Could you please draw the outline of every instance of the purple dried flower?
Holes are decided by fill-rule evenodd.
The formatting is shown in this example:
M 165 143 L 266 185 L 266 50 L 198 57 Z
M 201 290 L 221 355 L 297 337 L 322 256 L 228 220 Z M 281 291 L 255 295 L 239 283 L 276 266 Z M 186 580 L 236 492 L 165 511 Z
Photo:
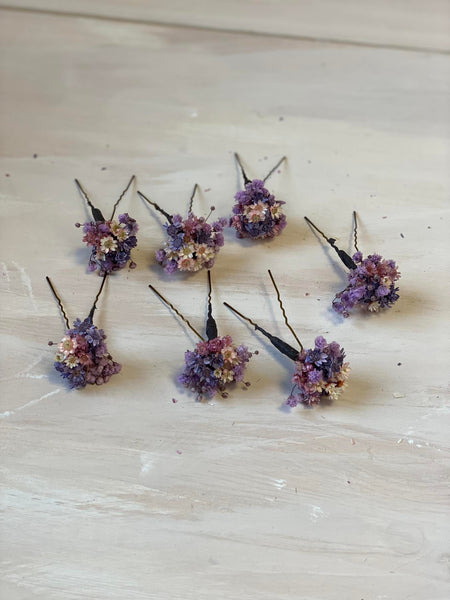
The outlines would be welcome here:
M 322 336 L 318 336 L 315 341 L 315 344 L 316 348 L 321 349 L 321 350 L 325 348 L 327 344 L 326 339 Z
M 287 401 L 288 406 L 294 407 L 301 403 L 309 406 L 320 403 L 321 397 L 326 396 L 336 400 L 344 387 L 350 370 L 348 363 L 344 363 L 345 351 L 335 342 L 328 344 L 324 338 L 320 336 L 315 339 L 315 348 L 301 351 L 296 362 L 296 371 L 292 379 L 294 387 Z
M 265 188 L 262 180 L 254 179 L 246 184 L 244 190 L 240 191 L 235 195 L 236 203 L 233 208 L 233 215 L 230 220 L 230 226 L 235 228 L 237 233 L 237 237 L 242 238 L 246 237 L 255 239 L 272 238 L 280 234 L 286 225 L 286 217 L 282 211 L 281 207 L 285 202 L 275 200 L 274 196 Z
M 185 369 L 178 379 L 186 387 L 195 392 L 199 398 L 213 395 L 217 392 L 223 392 L 228 384 L 242 381 L 247 363 L 252 355 L 244 345 L 234 346 L 231 336 L 215 337 L 211 340 L 199 342 L 194 351 L 187 351 L 185 355 Z
M 360 251 L 353 254 L 353 260 L 357 266 L 348 273 L 348 286 L 336 295 L 333 301 L 333 309 L 347 318 L 354 306 L 359 306 L 365 310 L 376 312 L 384 308 L 389 308 L 399 299 L 398 288 L 394 283 L 400 278 L 400 274 L 394 261 L 383 259 L 379 254 L 371 254 L 364 260 Z
M 83 240 L 87 245 L 92 247 L 88 268 L 89 272 L 97 270 L 101 276 L 126 267 L 129 262 L 129 268 L 133 268 L 137 265 L 131 260 L 131 251 L 137 244 L 136 234 L 138 230 L 138 226 L 135 219 L 133 219 L 126 213 L 119 215 L 118 220 L 98 221 L 86 222 L 83 226 L 84 235 Z
M 58 345 L 58 351 L 56 355 L 55 369 L 69 382 L 71 388 L 82 388 L 89 384 L 101 385 L 108 382 L 111 376 L 121 371 L 121 365 L 113 360 L 107 349 L 105 342 L 106 336 L 103 330 L 97 328 L 89 317 L 82 321 L 78 319 L 74 321 L 74 328 L 66 331 L 66 334 Z
M 156 252 L 156 258 L 159 264 L 169 273 L 173 273 L 177 271 L 184 271 L 193 272 L 212 267 L 217 254 L 224 243 L 223 230 L 226 224 L 226 219 L 219 219 L 210 225 L 205 218 L 195 216 L 191 211 L 185 221 L 179 214 L 173 215 L 171 223 L 164 224 L 168 237 L 163 247 Z

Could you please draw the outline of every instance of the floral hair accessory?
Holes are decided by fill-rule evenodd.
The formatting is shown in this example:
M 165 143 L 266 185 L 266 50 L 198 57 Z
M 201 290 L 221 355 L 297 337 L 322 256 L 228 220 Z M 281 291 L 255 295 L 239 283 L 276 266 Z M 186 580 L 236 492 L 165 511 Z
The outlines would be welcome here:
M 314 348 L 306 350 L 304 348 L 288 321 L 277 286 L 270 270 L 268 272 L 276 291 L 278 300 L 286 325 L 293 335 L 301 350 L 296 349 L 277 337 L 269 333 L 250 319 L 225 302 L 225 305 L 240 317 L 248 322 L 270 340 L 273 345 L 283 354 L 295 362 L 295 371 L 292 378 L 293 388 L 287 400 L 287 404 L 292 407 L 302 404 L 309 406 L 319 403 L 322 397 L 328 397 L 335 400 L 345 386 L 349 371 L 348 363 L 344 363 L 345 353 L 338 343 L 333 341 L 329 344 L 322 336 L 316 337 Z
M 105 274 L 98 292 L 88 316 L 85 320 L 76 319 L 73 324 L 73 328 L 70 328 L 69 321 L 61 301 L 48 277 L 46 278 L 51 290 L 57 301 L 66 325 L 66 333 L 58 345 L 54 366 L 63 378 L 67 380 L 71 388 L 82 389 L 88 384 L 101 385 L 108 382 L 112 375 L 121 371 L 121 365 L 113 360 L 107 349 L 105 342 L 106 336 L 103 330 L 93 324 L 93 318 L 97 302 L 103 289 L 107 275 Z M 52 341 L 48 345 L 55 345 Z
M 107 221 L 100 210 L 93 206 L 87 194 L 77 179 L 74 180 L 80 192 L 87 202 L 92 211 L 93 221 L 82 224 L 76 222 L 76 227 L 83 227 L 84 236 L 83 241 L 92 248 L 88 266 L 89 271 L 97 271 L 102 276 L 124 268 L 128 265 L 132 269 L 137 266 L 131 258 L 131 251 L 137 244 L 136 234 L 138 230 L 136 220 L 131 218 L 128 213 L 120 214 L 117 220 L 114 219 L 116 208 L 135 178 L 134 174 L 114 206 L 111 218 Z
M 349 269 L 347 287 L 336 295 L 332 303 L 333 309 L 345 317 L 349 316 L 351 311 L 356 305 L 364 310 L 377 313 L 380 309 L 390 308 L 399 298 L 398 292 L 399 288 L 394 283 L 401 277 L 396 264 L 393 260 L 387 260 L 376 254 L 371 254 L 364 259 L 357 246 L 357 216 L 354 210 L 353 216 L 354 228 L 353 232 L 355 252 L 352 257 L 335 246 L 336 238 L 329 238 L 315 225 L 306 216 L 305 219 L 335 250 L 345 266 Z
M 248 238 L 255 239 L 272 238 L 280 234 L 286 225 L 286 218 L 282 209 L 283 201 L 276 201 L 274 196 L 264 187 L 266 181 L 287 158 L 283 156 L 263 180 L 255 179 L 251 180 L 247 177 L 239 156 L 235 152 L 235 157 L 239 165 L 245 185 L 245 189 L 238 192 L 235 196 L 236 203 L 232 208 L 233 215 L 230 220 L 230 226 L 235 228 L 238 238 Z
M 185 317 L 151 285 L 149 286 L 165 304 L 169 306 L 188 326 L 201 340 L 192 351 L 188 350 L 185 354 L 185 368 L 178 378 L 179 382 L 197 394 L 197 400 L 206 397 L 211 397 L 220 392 L 224 399 L 229 395 L 226 391 L 227 386 L 235 382 L 239 382 L 243 380 L 246 364 L 252 356 L 247 347 L 243 345 L 236 346 L 230 336 L 219 337 L 216 323 L 212 315 L 211 298 L 211 282 L 210 271 L 208 271 L 208 315 L 206 325 L 206 340 L 196 331 Z
M 164 225 L 167 235 L 167 239 L 163 246 L 156 253 L 156 258 L 159 264 L 164 268 L 167 273 L 173 273 L 178 271 L 195 272 L 205 268 L 208 269 L 212 268 L 217 254 L 224 243 L 223 229 L 227 223 L 227 219 L 221 218 L 211 224 L 207 223 L 208 218 L 215 207 L 211 207 L 211 211 L 207 217 L 197 217 L 192 211 L 192 205 L 199 184 L 195 184 L 190 200 L 187 219 L 183 219 L 180 214 L 170 215 L 154 202 L 138 191 L 138 195 L 151 205 L 165 217 L 167 221 Z

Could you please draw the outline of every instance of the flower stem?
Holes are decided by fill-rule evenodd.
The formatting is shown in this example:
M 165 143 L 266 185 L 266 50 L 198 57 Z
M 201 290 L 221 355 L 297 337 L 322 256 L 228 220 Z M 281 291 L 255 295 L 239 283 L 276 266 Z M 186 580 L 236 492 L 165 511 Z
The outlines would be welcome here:
M 264 178 L 263 181 L 266 182 L 267 180 L 278 168 L 287 158 L 286 156 L 283 156 L 277 163 L 269 172 Z
M 46 277 L 47 283 L 48 283 L 53 294 L 58 303 L 60 309 L 66 325 L 68 331 L 70 328 L 70 326 L 68 318 L 64 308 L 62 302 L 57 293 L 49 277 L 47 275 Z
M 192 211 L 193 202 L 196 192 L 198 188 L 199 187 L 197 183 L 195 183 L 190 199 L 189 207 L 188 209 L 188 213 L 191 213 Z
M 100 287 L 88 316 L 92 323 L 93 319 L 94 313 L 97 307 L 97 302 L 103 290 L 103 288 L 105 284 L 106 279 L 108 275 L 109 274 L 105 273 Z
M 142 192 L 138 191 L 137 190 L 137 194 L 144 200 L 154 207 L 157 211 L 164 215 L 167 220 L 170 224 L 172 224 L 173 216 L 168 213 L 161 208 L 161 207 L 151 200 L 145 196 Z
M 282 303 L 281 297 L 279 291 L 272 274 L 269 268 L 268 272 L 276 292 L 278 301 L 283 315 L 284 320 L 286 325 L 293 335 L 295 339 L 299 345 L 301 350 L 303 350 L 303 346 L 292 327 L 290 325 L 288 321 L 286 313 Z
M 236 153 L 234 153 L 235 158 L 237 161 L 241 171 L 244 182 L 244 186 L 245 185 L 251 181 L 246 174 L 240 158 L 238 154 Z
M 357 252 L 359 252 L 359 250 L 357 244 L 357 228 L 358 224 L 357 219 L 357 215 L 356 211 L 353 211 L 353 215 L 354 229 L 353 231 L 354 235 L 354 247 Z
M 208 314 L 206 326 L 206 334 L 209 341 L 218 337 L 218 331 L 216 322 L 212 315 L 212 310 L 211 295 L 212 291 L 211 278 L 211 274 L 209 269 L 208 272 Z
M 79 191 L 86 201 L 91 210 L 94 221 L 99 222 L 103 222 L 106 220 L 105 219 L 101 211 L 95 207 L 94 206 L 91 202 L 86 192 L 83 188 L 78 179 L 74 179 L 75 183 Z
M 309 218 L 305 216 L 305 219 L 311 227 L 312 227 L 325 239 L 336 252 L 343 263 L 347 268 L 352 269 L 356 269 L 356 265 L 352 258 L 344 251 L 339 249 L 335 244 L 336 240 L 335 238 L 328 238 Z
M 240 317 L 251 324 L 255 329 L 259 331 L 270 340 L 273 345 L 283 354 L 290 358 L 291 360 L 296 361 L 298 358 L 299 354 L 298 350 L 297 350 L 279 338 L 269 333 L 249 318 L 245 316 L 226 302 L 222 303 Z
M 171 303 L 150 284 L 149 283 L 149 288 L 170 308 L 174 311 L 189 328 L 203 341 L 205 341 L 203 337 L 199 334 L 185 317 L 176 309 L 172 303 Z
M 115 212 L 118 205 L 128 190 L 132 183 L 135 179 L 135 175 L 132 175 L 126 187 L 121 194 L 116 202 L 113 207 L 113 211 L 112 213 L 111 220 L 114 218 Z

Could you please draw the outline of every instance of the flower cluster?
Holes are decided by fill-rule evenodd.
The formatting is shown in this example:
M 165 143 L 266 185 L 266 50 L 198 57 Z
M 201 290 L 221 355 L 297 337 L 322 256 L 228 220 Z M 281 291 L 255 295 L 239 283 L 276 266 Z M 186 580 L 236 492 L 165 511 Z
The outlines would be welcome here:
M 74 327 L 66 332 L 65 336 L 57 346 L 58 350 L 56 356 L 55 368 L 69 383 L 71 388 L 82 388 L 89 384 L 95 384 L 100 385 L 109 381 L 110 377 L 121 370 L 121 365 L 113 360 L 107 349 L 105 342 L 106 336 L 103 330 L 97 328 L 89 317 L 82 321 L 78 319 L 74 321 Z
M 119 215 L 118 220 L 98 221 L 86 222 L 83 226 L 84 235 L 83 240 L 87 245 L 92 247 L 88 270 L 93 271 L 98 270 L 100 275 L 123 269 L 129 261 L 129 268 L 135 268 L 136 264 L 130 259 L 131 250 L 137 245 L 137 241 L 136 234 L 138 230 L 138 226 L 135 220 L 126 213 Z M 80 228 L 81 224 L 78 223 L 75 225 Z
M 163 247 L 156 252 L 156 259 L 169 274 L 178 271 L 194 272 L 206 268 L 212 268 L 216 255 L 224 243 L 223 229 L 226 224 L 226 219 L 220 219 L 211 224 L 207 223 L 205 218 L 195 216 L 191 211 L 184 221 L 179 214 L 173 215 L 172 222 L 164 225 L 168 235 L 168 239 Z
M 395 282 L 401 277 L 394 260 L 385 260 L 379 255 L 373 254 L 364 259 L 361 252 L 356 252 L 352 257 L 357 266 L 348 273 L 349 284 L 344 290 L 337 294 L 333 301 L 333 308 L 345 317 L 349 317 L 349 311 L 357 305 L 374 313 L 382 308 L 390 308 L 400 296 L 396 293 L 399 288 L 395 286 Z
M 260 238 L 272 238 L 280 234 L 286 225 L 286 217 L 283 213 L 281 208 L 284 202 L 275 200 L 274 196 L 264 187 L 264 182 L 260 180 L 255 179 L 245 185 L 245 189 L 238 192 L 235 196 L 236 203 L 233 208 L 233 215 L 230 220 L 230 226 L 235 228 L 239 238 L 247 237 L 256 239 Z
M 287 401 L 288 406 L 294 407 L 301 403 L 309 406 L 319 403 L 322 396 L 328 396 L 334 400 L 338 398 L 340 392 L 345 386 L 349 371 L 349 364 L 344 362 L 345 352 L 336 341 L 327 345 L 327 341 L 321 335 L 315 339 L 315 349 L 302 350 L 296 362 L 296 371 L 292 379 L 294 387 Z
M 185 369 L 178 379 L 184 386 L 197 393 L 199 397 L 212 396 L 218 391 L 223 392 L 227 384 L 242 381 L 246 365 L 252 355 L 244 345 L 236 347 L 229 336 L 215 338 L 211 340 L 199 342 L 194 351 L 186 351 L 185 356 Z

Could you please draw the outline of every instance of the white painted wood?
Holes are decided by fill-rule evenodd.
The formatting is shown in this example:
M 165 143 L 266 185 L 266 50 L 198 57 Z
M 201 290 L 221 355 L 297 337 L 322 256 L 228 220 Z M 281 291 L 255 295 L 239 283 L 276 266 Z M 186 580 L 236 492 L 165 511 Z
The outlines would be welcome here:
M 1 345 L 2 515 L 0 595 L 10 600 L 25 599 L 288 599 L 443 600 L 448 597 L 448 399 L 445 390 L 449 350 L 444 334 L 448 325 L 447 243 L 448 153 L 448 56 L 427 54 L 3 11 L 1 25 L 3 106 L 1 124 L 3 144 L 0 175 L 2 186 Z M 218 214 L 228 214 L 239 183 L 231 152 L 241 152 L 251 175 L 262 175 L 283 154 L 288 154 L 288 166 L 270 180 L 270 188 L 286 203 L 289 225 L 281 237 L 267 244 L 240 243 L 230 234 L 214 269 L 214 309 L 221 331 L 259 351 L 248 368 L 249 390 L 237 386 L 228 399 L 197 403 L 174 382 L 185 352 L 195 341 L 146 287 L 151 280 L 200 328 L 205 315 L 206 275 L 171 279 L 160 272 L 151 257 L 162 239 L 160 223 L 131 191 L 121 205 L 141 223 L 136 270 L 113 277 L 99 306 L 98 323 L 107 331 L 110 351 L 124 368 L 107 386 L 69 393 L 52 368 L 53 351 L 46 343 L 62 336 L 62 322 L 43 277 L 50 274 L 72 318 L 87 312 L 100 280 L 84 272 L 87 253 L 73 224 L 87 215 L 72 182 L 78 176 L 102 209 L 110 206 L 133 172 L 141 189 L 170 211 L 184 209 L 195 180 L 203 186 L 198 211 L 215 204 Z M 350 385 L 339 401 L 310 410 L 284 410 L 292 367 L 220 304 L 225 299 L 289 340 L 265 271 L 269 266 L 276 275 L 290 320 L 306 346 L 320 333 L 343 344 L 352 366 Z M 305 213 L 348 248 L 353 208 L 360 213 L 360 248 L 397 259 L 402 272 L 399 304 L 385 315 L 338 320 L 328 309 L 335 292 L 343 287 L 343 272 L 302 221 Z
M 306 37 L 355 43 L 415 48 L 448 52 L 450 48 L 450 0 L 377 0 L 346 0 L 342 2 L 334 0 L 316 0 L 312 2 L 295 0 L 201 0 L 126 0 L 51 0 L 2 0 L 0 6 L 36 10 L 45 10 L 71 14 L 83 14 L 109 19 L 122 19 L 177 25 L 275 35 Z

